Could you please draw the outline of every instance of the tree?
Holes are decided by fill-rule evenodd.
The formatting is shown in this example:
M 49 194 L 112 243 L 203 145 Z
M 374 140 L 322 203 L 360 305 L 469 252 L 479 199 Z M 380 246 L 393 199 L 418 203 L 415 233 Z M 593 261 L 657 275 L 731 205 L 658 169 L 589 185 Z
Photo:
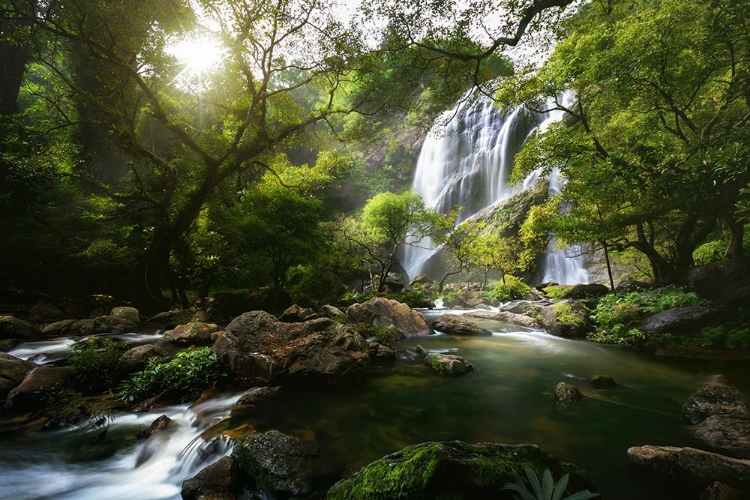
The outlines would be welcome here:
M 571 207 L 554 229 L 566 232 L 566 237 L 579 236 L 622 248 L 634 248 L 648 257 L 655 282 L 668 281 L 693 264 L 692 253 L 722 221 L 731 235 L 728 255 L 740 258 L 745 224 L 734 209 L 745 197 L 742 190 L 750 180 L 748 132 L 750 117 L 750 47 L 746 35 L 749 8 L 744 2 L 692 0 L 688 2 L 664 0 L 657 2 L 587 3 L 568 23 L 553 55 L 537 72 L 521 73 L 502 88 L 499 99 L 543 106 L 552 99 L 553 107 L 566 110 L 573 119 L 538 136 L 518 159 L 519 168 L 558 167 L 569 179 L 562 197 Z M 565 90 L 575 91 L 574 104 L 567 104 L 560 97 Z
M 425 207 L 420 194 L 409 191 L 400 194 L 386 192 L 377 194 L 368 200 L 363 209 L 360 217 L 345 219 L 339 227 L 339 233 L 342 239 L 349 243 L 351 251 L 360 255 L 359 259 L 370 267 L 374 265 L 378 292 L 384 292 L 386 279 L 396 262 L 398 251 L 406 245 L 418 245 L 424 238 L 433 234 L 436 224 L 444 217 Z
M 73 99 L 77 113 L 60 115 L 60 126 L 77 127 L 80 119 L 102 131 L 126 160 L 107 165 L 106 175 L 84 169 L 73 174 L 94 192 L 105 194 L 123 204 L 123 215 L 139 222 L 148 241 L 135 266 L 135 300 L 143 307 L 159 307 L 162 301 L 161 290 L 170 274 L 170 257 L 176 244 L 185 236 L 218 187 L 230 181 L 241 189 L 261 179 L 276 148 L 290 145 L 303 130 L 357 107 L 357 102 L 345 108 L 333 97 L 339 89 L 349 61 L 360 52 L 355 33 L 344 30 L 325 2 L 229 0 L 190 4 L 215 25 L 224 49 L 224 67 L 192 85 L 179 85 L 178 64 L 164 49 L 193 17 L 189 6 L 166 1 L 157 9 L 138 2 L 62 1 L 49 3 L 39 15 L 26 14 L 50 41 L 37 47 L 36 58 L 51 70 L 64 89 L 41 97 L 54 104 Z M 72 57 L 96 62 L 98 68 L 94 84 L 70 71 Z

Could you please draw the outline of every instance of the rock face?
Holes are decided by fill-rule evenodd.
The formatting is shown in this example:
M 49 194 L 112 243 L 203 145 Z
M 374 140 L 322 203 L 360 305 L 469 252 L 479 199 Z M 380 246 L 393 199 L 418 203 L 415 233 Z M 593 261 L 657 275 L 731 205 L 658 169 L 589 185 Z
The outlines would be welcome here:
M 569 406 L 574 405 L 583 399 L 583 394 L 574 385 L 563 382 L 559 382 L 555 388 L 555 396 L 558 404 L 562 406 Z
M 647 335 L 657 335 L 668 332 L 673 333 L 680 333 L 697 332 L 704 326 L 713 314 L 712 310 L 705 307 L 692 306 L 690 307 L 680 307 L 666 310 L 648 317 L 636 327 L 642 332 Z
M 180 345 L 208 345 L 212 344 L 212 333 L 219 331 L 220 329 L 215 323 L 191 322 L 183 325 L 179 325 L 172 330 L 166 331 L 164 335 L 165 340 Z
M 252 435 L 248 437 L 234 450 L 233 455 L 239 462 L 241 470 L 254 478 L 262 490 L 270 494 L 272 498 L 286 498 L 290 496 L 308 493 L 311 489 L 312 477 L 312 460 L 316 452 L 314 448 L 304 444 L 297 438 L 273 430 L 268 432 Z
M 492 333 L 488 330 L 477 325 L 473 322 L 459 315 L 445 314 L 432 323 L 432 327 L 437 330 L 450 334 L 472 336 L 492 336 Z
M 203 469 L 195 476 L 184 481 L 182 485 L 181 495 L 183 500 L 235 500 L 241 496 L 244 482 L 238 461 L 233 457 L 225 456 L 213 464 Z
M 549 468 L 556 482 L 563 474 L 570 474 L 566 495 L 586 489 L 597 491 L 586 473 L 575 465 L 563 463 L 548 452 L 533 445 L 508 445 L 485 443 L 473 445 L 458 441 L 423 443 L 409 447 L 369 464 L 351 477 L 336 484 L 328 491 L 327 500 L 377 500 L 401 498 L 413 500 L 429 500 L 437 498 L 449 498 L 453 500 L 483 500 L 504 498 L 500 492 L 505 484 L 514 480 L 514 473 L 522 475 L 524 464 L 532 467 L 540 477 L 545 468 Z
M 435 372 L 442 375 L 459 376 L 464 375 L 470 372 L 474 371 L 474 366 L 462 357 L 457 355 L 452 355 L 437 353 L 429 353 L 425 358 L 425 364 Z
M 746 459 L 750 459 L 750 415 L 743 416 L 725 415 L 714 415 L 707 418 L 702 422 L 689 428 L 691 434 L 714 450 L 732 457 Z
M 5 404 L 5 409 L 12 409 L 15 411 L 36 410 L 42 407 L 45 394 L 55 390 L 69 388 L 71 384 L 72 369 L 69 367 L 57 367 L 37 366 L 27 373 L 21 383 L 8 394 Z
M 680 448 L 664 446 L 642 446 L 629 448 L 627 452 L 632 462 L 645 468 L 664 478 L 683 484 L 688 484 L 703 488 L 707 487 L 716 481 L 744 490 L 750 489 L 750 461 L 726 457 L 721 455 L 691 448 Z
M 750 416 L 750 412 L 742 399 L 741 395 L 737 389 L 732 387 L 713 385 L 708 385 L 700 388 L 687 399 L 682 408 L 687 419 L 692 423 L 696 424 L 701 422 L 710 416 L 719 415 Z
M 465 316 L 473 317 L 477 318 L 490 319 L 530 328 L 541 328 L 540 323 L 535 319 L 529 316 L 508 311 L 501 311 L 497 312 L 491 311 L 473 311 L 465 313 Z
M 356 323 L 370 327 L 392 328 L 402 338 L 417 335 L 426 335 L 434 333 L 422 314 L 413 310 L 407 305 L 394 300 L 379 297 L 375 297 L 364 303 L 351 305 L 345 313 Z
M 394 349 L 388 345 L 377 341 L 373 341 L 368 343 L 368 347 L 370 352 L 371 359 L 374 361 L 392 361 L 396 359 L 396 354 Z
M 11 339 L 34 340 L 38 339 L 41 335 L 41 331 L 31 323 L 16 318 L 12 316 L 0 316 L 0 339 Z
M 344 325 L 348 320 L 347 314 L 342 311 L 334 306 L 330 305 L 323 305 L 320 309 L 320 314 L 325 317 L 327 317 L 336 321 Z
M 282 388 L 278 387 L 254 387 L 243 393 L 237 401 L 235 406 L 252 406 L 275 399 L 279 394 Z
M 0 351 L 0 399 L 4 399 L 8 394 L 12 390 L 22 382 L 27 373 L 37 366 L 31 362 L 22 360 L 6 353 Z
M 270 314 L 263 311 L 254 311 L 240 315 L 228 324 L 224 333 L 214 342 L 213 351 L 226 359 L 235 382 L 248 386 L 267 385 L 273 381 L 301 382 L 306 380 L 332 382 L 348 379 L 361 373 L 369 366 L 370 357 L 367 344 L 357 332 L 328 318 L 320 318 L 302 323 L 283 323 Z

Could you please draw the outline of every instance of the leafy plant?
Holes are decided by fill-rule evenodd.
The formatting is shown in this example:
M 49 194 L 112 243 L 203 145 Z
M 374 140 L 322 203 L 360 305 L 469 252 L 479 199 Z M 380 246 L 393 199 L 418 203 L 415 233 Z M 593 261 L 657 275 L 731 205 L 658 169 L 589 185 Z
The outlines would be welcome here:
M 74 377 L 81 388 L 87 391 L 102 389 L 111 390 L 118 381 L 118 373 L 114 368 L 122 355 L 130 347 L 125 343 L 116 341 L 106 337 L 93 337 L 74 344 L 68 349 L 68 362 L 72 369 Z
M 78 392 L 70 390 L 59 390 L 47 393 L 44 399 L 45 405 L 45 412 L 52 420 L 60 425 L 75 425 L 76 422 L 85 421 L 85 425 L 77 427 L 90 441 L 95 442 L 101 441 L 106 437 L 110 424 L 115 420 L 112 400 L 101 400 L 91 401 Z
M 136 373 L 122 383 L 119 388 L 121 399 L 128 401 L 133 401 L 162 394 L 168 395 L 186 400 L 204 390 L 217 384 L 226 374 L 218 356 L 207 347 L 189 349 L 181 352 L 172 359 L 165 362 L 157 358 L 152 358 L 145 370 Z
M 569 479 L 569 474 L 563 475 L 557 485 L 554 485 L 552 476 L 549 469 L 545 469 L 541 483 L 536 473 L 532 468 L 527 465 L 523 467 L 531 487 L 531 491 L 527 488 L 526 484 L 518 474 L 514 473 L 514 482 L 510 482 L 503 486 L 502 491 L 511 490 L 513 493 L 514 498 L 518 500 L 585 500 L 601 496 L 597 493 L 593 493 L 588 490 L 583 490 L 563 498 Z
M 644 334 L 635 328 L 638 322 L 649 315 L 658 313 L 665 310 L 678 307 L 708 305 L 707 301 L 701 299 L 694 293 L 675 287 L 654 290 L 636 291 L 623 294 L 610 294 L 600 299 L 595 312 L 592 318 L 596 325 L 596 331 L 588 337 L 593 341 L 626 345 L 633 344 L 645 340 Z
M 523 299 L 531 289 L 531 287 L 516 277 L 511 275 L 507 275 L 504 282 L 498 282 L 492 290 L 486 293 L 486 297 L 489 299 L 495 299 L 501 301 L 505 301 Z

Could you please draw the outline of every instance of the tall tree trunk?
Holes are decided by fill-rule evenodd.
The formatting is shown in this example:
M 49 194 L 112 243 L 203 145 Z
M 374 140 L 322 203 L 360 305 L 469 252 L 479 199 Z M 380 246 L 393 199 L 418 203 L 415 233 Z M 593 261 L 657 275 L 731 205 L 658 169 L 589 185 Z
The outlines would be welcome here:
M 611 265 L 608 248 L 606 241 L 602 241 L 605 258 L 606 266 L 609 280 L 610 284 L 610 291 L 614 291 L 615 287 L 612 272 Z
M 23 0 L 14 4 L 17 10 L 10 8 L 0 15 L 0 116 L 10 116 L 18 111 L 18 98 L 29 56 L 32 36 L 31 23 L 35 12 L 36 2 L 32 0 Z
M 730 234 L 728 247 L 726 253 L 726 257 L 729 259 L 740 259 L 744 257 L 744 252 L 743 245 L 745 224 L 737 220 L 730 211 L 724 210 L 721 215 L 726 224 Z

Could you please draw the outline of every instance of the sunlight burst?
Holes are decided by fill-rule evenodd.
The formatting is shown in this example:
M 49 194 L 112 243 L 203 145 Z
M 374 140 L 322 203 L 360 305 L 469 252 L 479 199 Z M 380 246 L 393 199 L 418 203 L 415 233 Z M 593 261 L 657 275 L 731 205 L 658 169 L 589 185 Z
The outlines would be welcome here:
M 167 49 L 177 60 L 183 67 L 182 72 L 191 75 L 198 75 L 216 68 L 220 64 L 222 57 L 222 50 L 216 40 L 208 36 L 199 36 L 180 40 Z

